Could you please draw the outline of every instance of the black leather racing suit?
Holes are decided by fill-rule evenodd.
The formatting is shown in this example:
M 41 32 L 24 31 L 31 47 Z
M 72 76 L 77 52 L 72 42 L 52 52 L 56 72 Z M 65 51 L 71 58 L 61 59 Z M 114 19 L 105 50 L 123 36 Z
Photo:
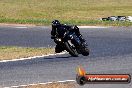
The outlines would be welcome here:
M 75 24 L 74 26 L 61 24 L 60 25 L 54 26 L 52 26 L 51 37 L 51 39 L 56 39 L 54 38 L 59 37 L 64 36 L 62 35 L 66 32 L 64 31 L 71 31 L 75 32 L 75 34 L 79 37 L 82 42 L 86 41 L 83 39 L 81 34 L 80 33 L 79 29 Z M 58 53 L 62 52 L 64 49 L 60 46 L 58 46 L 60 45 L 56 43 L 58 42 L 54 42 L 57 44 L 55 48 L 55 52 Z

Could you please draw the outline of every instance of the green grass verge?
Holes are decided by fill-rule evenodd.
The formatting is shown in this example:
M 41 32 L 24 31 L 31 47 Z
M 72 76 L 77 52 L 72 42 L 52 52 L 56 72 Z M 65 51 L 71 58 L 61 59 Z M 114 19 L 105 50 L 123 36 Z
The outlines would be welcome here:
M 107 17 L 113 15 L 123 15 L 127 16 L 132 14 L 132 9 L 131 11 L 132 5 L 132 0 L 91 0 L 0 0 L 0 23 L 14 23 L 27 24 L 46 25 L 50 25 L 50 22 L 54 19 L 58 19 L 62 21 L 63 22 L 75 24 L 80 25 L 103 25 L 122 26 L 128 26 L 132 25 L 132 23 L 128 22 L 105 22 L 97 21 L 98 18 Z
M 16 59 L 30 57 L 32 56 L 45 55 L 49 54 L 54 53 L 54 49 L 52 48 L 36 48 L 22 47 L 7 46 L 0 46 L 0 60 L 7 60 Z

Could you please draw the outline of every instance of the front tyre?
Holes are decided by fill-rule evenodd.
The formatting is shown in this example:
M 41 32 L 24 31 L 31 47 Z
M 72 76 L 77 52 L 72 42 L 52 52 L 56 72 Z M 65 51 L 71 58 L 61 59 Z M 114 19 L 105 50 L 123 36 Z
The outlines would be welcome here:
M 85 45 L 81 45 L 83 46 L 80 46 L 80 51 L 83 56 L 88 56 L 89 55 L 89 51 L 88 47 L 85 46 Z
M 89 49 L 87 48 L 83 48 L 81 51 L 82 55 L 84 56 L 88 56 L 89 54 Z
M 78 57 L 78 53 L 77 53 L 76 49 L 75 49 L 67 42 L 64 43 L 66 48 L 67 52 L 69 52 L 70 55 L 74 57 Z

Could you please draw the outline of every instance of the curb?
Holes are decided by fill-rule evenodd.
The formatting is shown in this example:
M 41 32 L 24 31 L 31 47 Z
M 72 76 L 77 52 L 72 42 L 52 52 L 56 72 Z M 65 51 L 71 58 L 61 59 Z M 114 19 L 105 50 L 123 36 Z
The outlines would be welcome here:
M 60 55 L 66 54 L 66 52 L 62 52 L 62 53 L 51 54 L 39 56 L 35 56 L 26 58 L 15 59 L 11 60 L 4 60 L 0 61 L 0 63 L 7 62 L 22 61 L 23 60 L 35 59 L 45 57 L 51 56 Z
M 73 82 L 77 82 L 74 80 L 66 80 L 62 81 L 50 82 L 40 83 L 34 84 L 22 85 L 17 86 L 5 87 L 3 88 L 16 88 L 29 86 L 39 85 L 43 85 L 55 83 L 60 83 Z

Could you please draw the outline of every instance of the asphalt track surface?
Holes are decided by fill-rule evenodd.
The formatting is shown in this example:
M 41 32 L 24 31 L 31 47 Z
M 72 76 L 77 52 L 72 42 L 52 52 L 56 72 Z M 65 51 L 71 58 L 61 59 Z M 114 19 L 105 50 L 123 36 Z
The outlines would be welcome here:
M 132 75 L 132 27 L 111 27 L 109 28 L 92 28 L 80 29 L 82 34 L 86 40 L 89 46 L 90 50 L 90 56 L 85 57 L 80 55 L 79 57 L 72 57 L 68 54 L 55 56 L 51 56 L 43 58 L 39 58 L 30 60 L 19 61 L 13 62 L 0 63 L 0 86 L 3 87 L 16 86 L 26 84 L 39 83 L 51 81 L 68 80 L 75 80 L 76 74 L 76 67 L 80 65 L 82 65 L 87 72 L 90 73 L 103 73 L 108 74 L 112 73 L 117 74 L 124 74 L 126 73 Z M 54 47 L 55 43 L 50 39 L 50 31 L 51 31 L 49 27 L 29 27 L 25 28 L 9 27 L 0 27 L 0 45 L 5 45 L 29 47 Z M 82 86 L 77 86 L 80 88 L 132 88 L 132 83 L 128 84 L 89 84 Z

